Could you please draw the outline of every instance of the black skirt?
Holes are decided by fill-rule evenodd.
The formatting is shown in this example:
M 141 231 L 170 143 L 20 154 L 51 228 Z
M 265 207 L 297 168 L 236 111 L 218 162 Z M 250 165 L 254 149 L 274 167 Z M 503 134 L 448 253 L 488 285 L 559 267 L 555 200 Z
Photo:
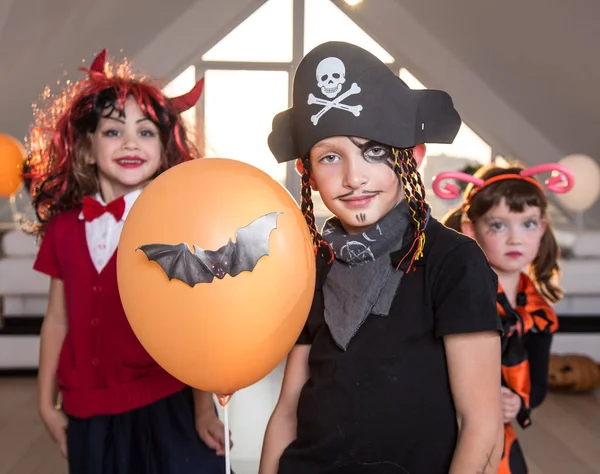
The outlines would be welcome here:
M 225 470 L 225 456 L 219 456 L 200 439 L 195 428 L 192 393 L 190 388 L 184 390 L 147 406 L 118 415 L 105 415 L 84 419 L 69 417 L 67 437 L 69 465 L 69 474 L 223 474 Z

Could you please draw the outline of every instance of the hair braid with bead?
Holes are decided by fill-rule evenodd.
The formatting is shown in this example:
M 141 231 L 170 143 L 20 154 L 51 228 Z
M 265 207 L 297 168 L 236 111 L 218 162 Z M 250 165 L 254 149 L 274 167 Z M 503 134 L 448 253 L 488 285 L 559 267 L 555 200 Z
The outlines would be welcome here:
M 407 272 L 413 267 L 414 261 L 419 259 L 423 254 L 423 250 L 425 243 L 425 237 L 424 230 L 428 217 L 428 210 L 425 199 L 425 188 L 418 170 L 418 166 L 413 154 L 413 148 L 392 148 L 393 162 L 393 168 L 401 181 L 410 210 L 414 226 L 414 239 L 411 248 L 401 260 L 398 266 L 398 268 L 409 255 L 411 259 Z
M 310 160 L 306 158 L 302 160 L 301 191 L 301 211 L 305 219 L 312 237 L 315 254 L 328 252 L 329 262 L 332 262 L 334 257 L 333 250 L 329 244 L 323 239 L 316 226 L 316 223 L 314 215 L 314 208 L 312 198 L 312 191 L 310 183 Z

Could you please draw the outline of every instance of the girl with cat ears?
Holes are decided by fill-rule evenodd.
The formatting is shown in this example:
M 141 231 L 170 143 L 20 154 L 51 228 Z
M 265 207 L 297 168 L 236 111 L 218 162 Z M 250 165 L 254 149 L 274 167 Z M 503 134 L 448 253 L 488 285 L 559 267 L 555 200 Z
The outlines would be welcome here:
M 30 190 L 34 208 L 42 229 L 51 217 L 59 212 L 75 208 L 81 204 L 85 196 L 94 195 L 99 191 L 96 166 L 89 164 L 86 158 L 90 152 L 90 136 L 108 109 L 108 116 L 116 109 L 122 111 L 126 99 L 132 96 L 146 116 L 159 128 L 162 147 L 161 165 L 157 174 L 179 163 L 198 157 L 198 153 L 184 126 L 181 114 L 195 105 L 203 92 L 204 80 L 200 79 L 188 93 L 172 98 L 167 98 L 157 85 L 144 77 L 135 75 L 127 62 L 115 65 L 107 63 L 106 50 L 101 50 L 88 69 L 79 68 L 89 75 L 84 79 L 73 84 L 69 83 L 57 96 L 47 98 L 49 103 L 35 109 L 35 122 L 29 138 L 30 153 L 25 168 L 25 180 Z

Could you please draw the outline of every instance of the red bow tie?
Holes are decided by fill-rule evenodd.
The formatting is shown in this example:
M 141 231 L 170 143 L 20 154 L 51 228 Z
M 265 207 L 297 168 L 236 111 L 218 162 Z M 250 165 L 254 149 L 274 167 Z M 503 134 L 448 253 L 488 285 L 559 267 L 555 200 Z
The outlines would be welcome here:
M 110 212 L 115 217 L 116 221 L 120 221 L 125 211 L 125 202 L 123 197 L 117 198 L 105 206 L 94 199 L 86 196 L 83 202 L 83 215 L 85 220 L 89 222 L 92 221 L 106 212 Z

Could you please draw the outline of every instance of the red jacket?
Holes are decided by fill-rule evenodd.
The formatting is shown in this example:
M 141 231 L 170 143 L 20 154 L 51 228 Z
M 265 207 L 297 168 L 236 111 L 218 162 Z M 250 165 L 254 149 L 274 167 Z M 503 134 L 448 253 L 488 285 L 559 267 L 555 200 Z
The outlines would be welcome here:
M 57 373 L 59 388 L 63 398 L 63 409 L 70 415 L 81 418 L 107 414 L 118 414 L 147 405 L 181 390 L 184 385 L 161 368 L 144 349 L 130 327 L 120 300 L 116 274 L 116 251 L 99 275 L 93 264 L 87 247 L 84 220 L 79 219 L 80 209 L 60 213 L 50 221 L 35 262 L 34 269 L 63 281 L 65 290 L 65 302 L 69 328 L 61 351 Z

